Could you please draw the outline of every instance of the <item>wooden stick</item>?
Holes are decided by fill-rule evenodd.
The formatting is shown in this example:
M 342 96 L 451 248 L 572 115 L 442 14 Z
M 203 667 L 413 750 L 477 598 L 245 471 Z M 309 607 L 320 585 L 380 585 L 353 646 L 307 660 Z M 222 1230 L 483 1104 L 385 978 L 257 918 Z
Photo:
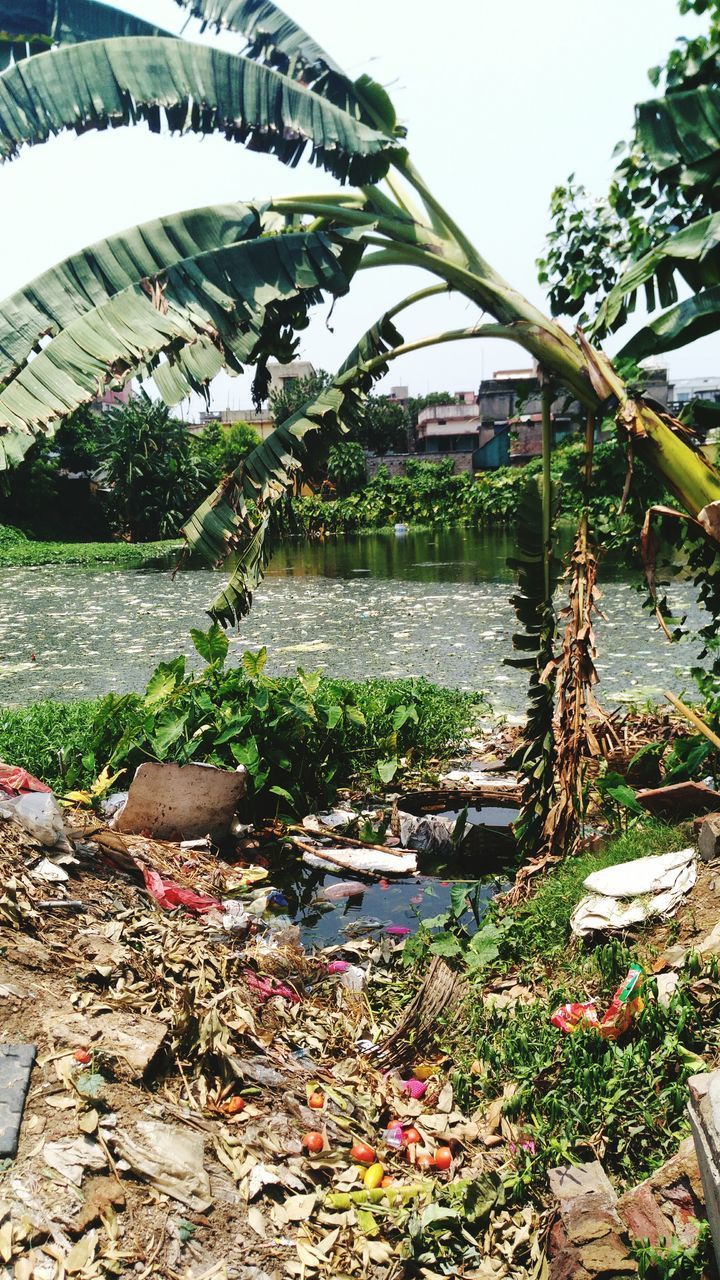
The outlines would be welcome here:
M 717 748 L 720 749 L 720 739 L 702 720 L 695 712 L 672 693 L 665 691 L 664 695 L 669 702 L 703 735 Z
M 374 844 L 341 834 L 337 831 L 320 825 L 314 830 L 300 826 L 294 826 L 287 828 L 292 832 L 308 837 L 317 836 L 325 838 L 330 838 L 337 842 L 342 841 L 343 845 L 353 846 L 384 853 L 397 857 L 401 857 L 415 851 L 392 848 L 379 844 Z

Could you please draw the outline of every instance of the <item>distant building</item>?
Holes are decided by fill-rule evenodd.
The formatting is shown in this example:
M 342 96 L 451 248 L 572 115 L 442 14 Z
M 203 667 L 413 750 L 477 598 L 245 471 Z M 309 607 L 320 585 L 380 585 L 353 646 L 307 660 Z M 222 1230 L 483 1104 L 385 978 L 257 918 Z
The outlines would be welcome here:
M 275 421 L 269 406 L 258 410 L 253 407 L 201 413 L 199 427 L 188 427 L 195 433 L 203 429 L 208 423 L 216 422 L 221 425 L 239 422 L 246 422 L 256 430 L 262 441 L 266 440 L 275 428 Z M 289 390 L 299 381 L 312 377 L 316 372 L 314 367 L 309 361 L 296 361 L 286 365 L 271 362 L 268 366 L 270 377 L 270 396 Z
M 459 392 L 453 403 L 427 406 L 419 412 L 416 430 L 416 450 L 419 455 L 431 456 L 440 454 L 467 455 L 470 460 L 479 443 L 480 421 L 477 400 L 473 392 Z
M 720 403 L 720 376 L 706 376 L 686 379 L 677 379 L 669 386 L 669 398 L 674 406 L 681 407 L 693 400 L 700 400 Z
M 108 390 L 101 396 L 96 398 L 91 401 L 89 407 L 93 412 L 100 413 L 106 412 L 112 409 L 125 406 L 129 403 L 132 397 L 132 385 L 129 381 L 121 390 Z

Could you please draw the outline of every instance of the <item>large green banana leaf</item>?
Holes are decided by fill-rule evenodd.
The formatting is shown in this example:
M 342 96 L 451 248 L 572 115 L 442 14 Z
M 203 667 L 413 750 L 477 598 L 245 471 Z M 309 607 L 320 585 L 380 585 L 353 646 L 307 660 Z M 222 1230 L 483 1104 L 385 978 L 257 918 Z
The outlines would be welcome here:
M 45 51 L 54 44 L 71 44 L 110 37 L 170 35 L 161 28 L 96 0 L 0 0 L 0 70 L 4 69 L 12 60 L 19 61 L 29 53 L 34 54 Z
M 383 317 L 361 340 L 345 362 L 332 385 L 307 402 L 247 456 L 243 464 L 204 501 L 183 530 L 189 549 L 213 565 L 222 565 L 233 552 L 237 558 L 228 584 L 208 610 L 214 618 L 229 625 L 249 613 L 254 593 L 262 578 L 274 548 L 277 519 L 297 474 L 304 469 L 311 455 L 342 438 L 359 419 L 366 393 L 389 369 L 386 363 L 367 366 L 403 341 L 389 317 Z
M 173 132 L 223 132 L 227 138 L 247 142 L 252 149 L 273 153 L 285 163 L 295 165 L 310 147 L 312 161 L 325 167 L 339 179 L 361 184 L 383 178 L 400 145 L 319 95 L 269 67 L 224 51 L 166 38 L 136 37 L 97 41 L 62 47 L 9 67 L 0 77 L 0 158 L 11 158 L 23 144 L 35 145 L 66 129 L 83 130 L 122 126 L 144 119 L 155 133 L 166 123 Z
M 720 89 L 714 85 L 702 85 L 689 92 L 678 92 L 641 104 L 636 111 L 636 141 L 662 184 L 679 183 L 690 192 L 707 193 L 707 187 L 715 187 L 720 177 Z
M 57 335 L 73 321 L 128 287 L 198 254 L 260 236 L 263 228 L 263 210 L 238 202 L 184 211 L 131 228 L 92 245 L 45 272 L 0 303 L 0 384 L 9 382 L 44 338 Z
M 649 306 L 653 309 L 655 288 L 660 306 L 667 307 L 676 302 L 678 297 L 674 276 L 678 275 L 695 291 L 720 283 L 720 213 L 701 219 L 660 243 L 636 262 L 624 273 L 603 304 L 594 323 L 597 328 L 614 330 L 624 323 L 634 306 L 635 295 L 641 286 L 651 286 L 652 290 Z
M 315 92 L 369 123 L 392 134 L 404 135 L 404 130 L 399 127 L 395 110 L 385 89 L 366 75 L 353 82 L 316 41 L 271 0 L 175 0 L 183 7 L 202 20 L 204 25 L 242 33 L 248 40 L 247 56 L 270 62 L 294 79 L 300 79 L 311 86 Z
M 72 321 L 0 393 L 0 470 L 19 461 L 40 432 L 53 429 L 58 420 L 101 393 L 108 385 L 121 385 L 135 372 L 150 373 L 163 357 L 172 360 L 184 353 L 183 376 L 194 386 L 187 358 L 188 347 L 199 340 L 203 345 L 199 354 L 202 382 L 219 370 L 218 361 L 239 369 L 244 361 L 264 360 L 283 341 L 288 327 L 298 327 L 308 309 L 326 290 L 336 296 L 346 292 L 363 250 L 354 232 L 335 235 L 317 231 L 275 235 L 227 246 L 184 260 L 151 278 L 123 289 L 101 305 Z M 208 343 L 219 351 L 213 366 L 207 369 Z
M 620 351 L 619 356 L 639 361 L 674 350 L 720 329 L 720 284 L 700 292 L 666 312 L 638 331 Z

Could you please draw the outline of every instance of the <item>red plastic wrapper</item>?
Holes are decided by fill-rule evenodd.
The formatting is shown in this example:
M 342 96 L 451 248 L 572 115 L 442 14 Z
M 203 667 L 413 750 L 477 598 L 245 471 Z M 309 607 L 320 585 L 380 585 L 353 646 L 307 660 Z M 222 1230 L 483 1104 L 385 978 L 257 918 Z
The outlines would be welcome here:
M 222 909 L 222 903 L 211 896 L 183 888 L 171 879 L 167 879 L 151 868 L 141 866 L 140 868 L 148 891 L 161 907 L 167 910 L 171 910 L 181 906 L 194 914 L 201 915 L 215 908 Z
M 293 1003 L 301 1003 L 301 998 L 297 992 L 285 984 L 276 979 L 267 977 L 260 977 L 251 970 L 245 970 L 243 977 L 248 986 L 259 995 L 261 999 L 270 999 L 278 996 L 288 1000 Z
M 603 1039 L 615 1040 L 628 1029 L 634 1017 L 643 1010 L 644 1003 L 639 993 L 643 980 L 643 972 L 640 966 L 632 964 L 624 981 L 617 990 L 604 1016 L 600 1020 L 594 1001 L 583 1003 L 568 1003 L 555 1010 L 551 1017 L 551 1023 L 566 1033 L 571 1033 L 582 1027 L 595 1030 Z
M 28 773 L 25 769 L 0 762 L 0 795 L 13 796 L 28 792 L 34 792 L 51 793 L 52 789 Z
M 582 1027 L 595 1029 L 600 1025 L 596 1007 L 593 1001 L 583 1003 L 577 1002 L 568 1003 L 558 1007 L 551 1016 L 551 1023 L 566 1033 L 572 1033 Z

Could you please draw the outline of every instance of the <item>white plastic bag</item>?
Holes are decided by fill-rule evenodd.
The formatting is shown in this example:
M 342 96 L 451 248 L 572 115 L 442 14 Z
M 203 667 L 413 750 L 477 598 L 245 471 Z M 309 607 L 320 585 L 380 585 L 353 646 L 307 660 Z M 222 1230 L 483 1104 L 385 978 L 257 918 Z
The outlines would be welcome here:
M 61 811 L 55 797 L 51 793 L 28 792 L 0 801 L 0 815 L 13 818 L 34 838 L 47 848 L 72 853 L 72 847 L 66 835 Z

